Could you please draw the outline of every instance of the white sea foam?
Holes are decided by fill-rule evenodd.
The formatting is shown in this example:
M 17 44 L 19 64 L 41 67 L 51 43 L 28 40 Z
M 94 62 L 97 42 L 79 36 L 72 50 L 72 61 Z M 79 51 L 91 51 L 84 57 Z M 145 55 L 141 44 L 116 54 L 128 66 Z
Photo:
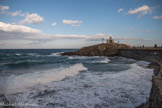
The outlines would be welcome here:
M 98 56 L 68 56 L 68 59 L 87 59 L 98 58 L 102 58 Z
M 59 56 L 62 55 L 60 54 L 64 52 L 55 52 L 56 53 L 52 53 L 48 56 Z
M 72 56 L 68 56 L 68 59 L 74 59 L 74 57 Z
M 71 66 L 68 68 L 64 68 L 54 69 L 42 72 L 38 72 L 25 74 L 21 75 L 13 75 L 9 77 L 5 78 L 3 78 L 3 84 L 1 81 L 1 89 L 3 89 L 0 94 L 10 94 L 18 92 L 21 92 L 29 88 L 31 88 L 37 85 L 49 83 L 55 81 L 59 81 L 64 79 L 68 77 L 74 76 L 78 74 L 79 74 L 80 71 L 87 70 L 87 68 L 82 65 L 84 64 L 76 64 L 72 66 Z
M 93 108 L 97 107 L 104 108 L 133 108 L 137 106 L 146 101 L 146 100 L 149 95 L 151 87 L 151 79 L 153 74 L 153 70 L 152 69 L 148 69 L 141 67 L 135 63 L 134 62 L 129 70 L 127 70 L 115 73 L 113 72 L 100 72 L 96 73 L 92 72 L 88 72 L 82 73 L 74 77 L 67 79 L 67 80 L 54 83 L 49 83 L 44 86 L 38 86 L 37 89 L 30 91 L 25 92 L 15 95 L 8 95 L 7 97 L 10 101 L 17 102 L 37 103 L 40 108 L 48 107 L 49 108 L 57 107 L 56 108 L 64 107 L 75 108 Z M 80 67 L 84 68 L 80 64 L 79 68 Z
M 16 52 L 16 56 L 21 56 L 23 54 L 17 53 Z
M 93 63 L 109 63 L 111 60 L 107 58 L 103 58 L 105 59 L 94 61 L 91 62 Z

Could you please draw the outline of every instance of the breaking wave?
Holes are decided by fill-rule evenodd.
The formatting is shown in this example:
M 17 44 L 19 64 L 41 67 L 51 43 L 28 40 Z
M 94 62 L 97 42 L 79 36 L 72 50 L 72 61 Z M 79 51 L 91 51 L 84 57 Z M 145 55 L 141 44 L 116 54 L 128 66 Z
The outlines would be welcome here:
M 0 85 L 2 89 L 3 87 L 3 90 L 0 90 L 1 91 L 0 94 L 10 94 L 24 91 L 26 89 L 31 88 L 37 85 L 49 83 L 55 81 L 59 81 L 65 79 L 65 78 L 77 75 L 81 71 L 87 70 L 87 68 L 82 65 L 84 64 L 77 64 L 73 65 L 67 68 L 63 68 L 63 67 L 58 69 L 54 69 L 46 71 L 40 72 L 31 73 L 20 75 L 13 75 L 6 78 L 4 78 L 2 79 Z

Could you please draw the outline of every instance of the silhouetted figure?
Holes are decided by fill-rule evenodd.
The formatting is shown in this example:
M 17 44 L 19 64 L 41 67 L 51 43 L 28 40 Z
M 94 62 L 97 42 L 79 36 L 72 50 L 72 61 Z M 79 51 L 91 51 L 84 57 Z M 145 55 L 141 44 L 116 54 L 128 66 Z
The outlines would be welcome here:
M 143 47 L 144 49 L 144 44 Z
M 117 45 L 118 47 L 119 45 L 119 40 Z
M 156 45 L 155 43 L 154 48 L 157 48 L 157 44 Z
M 102 43 L 104 43 L 104 38 L 102 38 Z

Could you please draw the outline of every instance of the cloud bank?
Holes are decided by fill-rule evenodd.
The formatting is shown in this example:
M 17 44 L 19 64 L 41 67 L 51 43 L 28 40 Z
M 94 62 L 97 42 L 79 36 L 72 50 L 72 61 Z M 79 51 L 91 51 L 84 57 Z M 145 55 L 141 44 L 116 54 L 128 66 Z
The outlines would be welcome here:
M 7 23 L 0 22 L 0 30 L 6 32 L 10 32 L 23 33 L 33 33 L 37 34 L 38 33 L 42 33 L 42 31 L 40 30 L 35 29 L 28 27 L 20 25 L 15 25 Z
M 45 41 L 47 42 L 59 39 L 81 39 L 91 41 L 102 41 L 100 40 L 104 37 L 106 39 L 107 39 L 111 36 L 112 36 L 114 40 L 136 40 L 149 41 L 147 40 L 138 38 L 134 38 L 122 37 L 114 36 L 111 34 L 107 34 L 99 33 L 95 35 L 83 35 L 67 34 L 46 34 L 44 33 L 40 30 L 31 28 L 26 26 L 10 24 L 8 23 L 0 22 L 0 40 L 11 40 L 16 39 L 29 40 L 41 42 L 45 42 Z

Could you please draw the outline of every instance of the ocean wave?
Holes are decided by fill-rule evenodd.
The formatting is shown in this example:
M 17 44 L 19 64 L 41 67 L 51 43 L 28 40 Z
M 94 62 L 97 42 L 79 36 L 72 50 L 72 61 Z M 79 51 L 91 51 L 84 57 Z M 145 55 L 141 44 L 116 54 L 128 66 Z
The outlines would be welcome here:
M 29 53 L 26 55 L 31 56 L 59 56 L 62 55 L 60 54 L 64 52 L 54 52 L 54 53 L 47 54 L 43 54 L 33 53 Z
M 16 68 L 23 67 L 36 65 L 50 63 L 48 61 L 36 60 L 23 60 L 21 61 L 16 61 L 12 62 L 4 63 L 1 65 L 5 65 L 12 68 Z
M 104 108 L 134 108 L 139 105 L 145 102 L 150 93 L 151 87 L 151 79 L 153 74 L 153 70 L 144 68 L 135 63 L 130 65 L 131 67 L 129 70 L 123 71 L 116 73 L 113 72 L 107 73 L 100 72 L 100 74 L 96 73 L 90 72 L 83 73 L 75 77 L 68 79 L 68 80 L 49 84 L 42 87 L 43 86 L 41 86 L 34 90 L 17 94 L 18 95 L 8 95 L 8 99 L 10 100 L 14 100 L 14 102 L 29 102 L 27 103 L 33 102 L 37 104 L 40 108 L 48 107 L 52 108 L 53 107 L 63 107 L 61 106 L 72 108 L 79 108 L 83 107 L 88 108 L 93 108 L 97 107 Z
M 6 78 L 4 80 L 4 77 L 1 83 L 0 84 L 1 88 L 0 92 L 1 90 L 0 94 L 10 94 L 14 93 L 21 92 L 29 88 L 31 88 L 37 85 L 49 83 L 55 81 L 59 81 L 64 79 L 68 77 L 71 77 L 77 75 L 81 71 L 87 70 L 87 68 L 82 65 L 84 64 L 79 64 L 81 63 L 77 64 L 71 66 L 67 68 L 63 68 L 63 67 L 58 69 L 54 69 L 46 71 L 40 72 L 31 73 L 20 75 L 13 75 Z

